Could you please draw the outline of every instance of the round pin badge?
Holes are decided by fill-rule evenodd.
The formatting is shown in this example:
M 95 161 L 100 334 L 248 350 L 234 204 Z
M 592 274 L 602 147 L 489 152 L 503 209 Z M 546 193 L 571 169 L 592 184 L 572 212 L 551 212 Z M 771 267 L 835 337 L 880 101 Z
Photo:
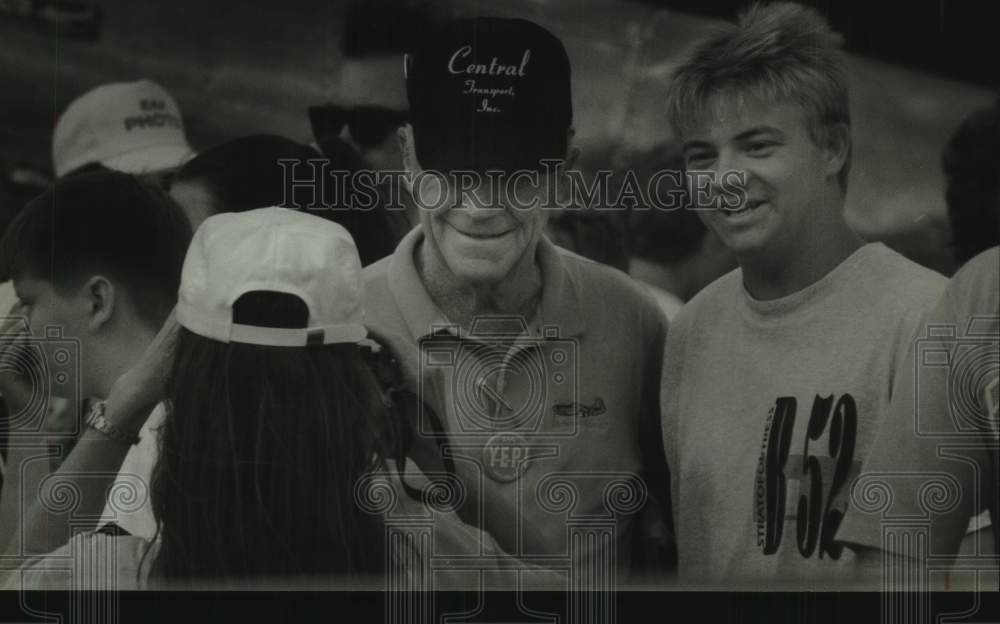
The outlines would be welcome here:
M 529 451 L 526 440 L 523 436 L 512 433 L 498 433 L 491 437 L 484 446 L 482 453 L 482 463 L 488 476 L 495 481 L 504 483 L 513 482 L 522 476 L 528 467 L 529 457 Z

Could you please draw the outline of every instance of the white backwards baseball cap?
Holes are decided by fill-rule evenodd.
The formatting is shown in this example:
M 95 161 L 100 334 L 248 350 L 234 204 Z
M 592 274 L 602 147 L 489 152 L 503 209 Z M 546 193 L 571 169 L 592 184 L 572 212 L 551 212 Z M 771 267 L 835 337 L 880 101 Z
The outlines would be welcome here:
M 346 229 L 336 223 L 303 212 L 277 207 L 270 207 L 238 213 L 217 214 L 205 220 L 194 235 L 183 265 L 177 310 L 177 321 L 193 333 L 218 341 L 270 346 L 293 347 L 321 344 L 362 342 L 368 334 L 364 325 L 363 290 L 360 261 L 354 241 Z M 306 328 L 267 328 L 233 323 L 233 304 L 241 296 L 252 291 L 269 291 L 289 294 L 301 298 L 310 311 Z
M 54 172 L 57 178 L 87 164 L 98 163 L 108 168 L 132 174 L 150 173 L 172 169 L 180 166 L 194 155 L 185 134 L 182 116 L 176 101 L 162 86 L 148 79 L 102 85 L 75 99 L 61 115 L 54 129 L 52 151 Z

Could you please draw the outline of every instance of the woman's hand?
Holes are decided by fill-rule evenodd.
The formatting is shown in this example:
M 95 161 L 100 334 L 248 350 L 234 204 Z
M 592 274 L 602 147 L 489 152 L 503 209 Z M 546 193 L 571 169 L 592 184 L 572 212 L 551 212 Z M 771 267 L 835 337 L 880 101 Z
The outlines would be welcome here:
M 180 326 L 176 319 L 176 311 L 173 310 L 138 362 L 115 382 L 107 398 L 107 408 L 105 416 L 115 425 L 128 431 L 138 431 L 149 414 L 165 397 L 166 383 L 172 368 Z

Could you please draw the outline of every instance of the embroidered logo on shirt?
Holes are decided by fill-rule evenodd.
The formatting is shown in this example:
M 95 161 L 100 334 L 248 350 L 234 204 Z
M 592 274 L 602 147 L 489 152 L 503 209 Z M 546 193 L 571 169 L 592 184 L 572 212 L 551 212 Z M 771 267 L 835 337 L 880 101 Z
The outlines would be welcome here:
M 580 402 L 557 403 L 552 408 L 552 412 L 558 421 L 569 421 L 576 420 L 583 424 L 594 424 L 595 417 L 603 416 L 607 411 L 603 398 L 599 397 L 589 404 Z M 597 420 L 602 421 L 605 419 L 598 419 Z

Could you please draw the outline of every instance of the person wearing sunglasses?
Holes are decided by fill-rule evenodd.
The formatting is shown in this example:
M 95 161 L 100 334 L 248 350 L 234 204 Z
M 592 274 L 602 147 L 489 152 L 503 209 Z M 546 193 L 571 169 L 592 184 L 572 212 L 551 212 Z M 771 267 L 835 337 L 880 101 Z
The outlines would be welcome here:
M 359 152 L 370 165 L 390 170 L 398 153 L 398 142 L 394 141 L 395 131 L 407 121 L 407 112 L 403 110 L 396 110 L 383 105 L 368 105 L 354 107 L 329 103 L 324 105 L 310 107 L 309 111 L 311 124 L 318 144 L 324 153 L 328 153 L 330 149 L 329 144 L 333 141 L 342 140 Z
M 404 169 L 396 131 L 408 121 L 408 102 L 403 72 L 404 56 L 411 47 L 415 36 L 451 13 L 450 3 L 433 4 L 416 0 L 356 0 L 349 5 L 345 14 L 339 42 L 341 60 L 336 70 L 328 102 L 310 107 L 308 112 L 316 146 L 331 161 L 332 169 L 342 169 L 353 173 L 359 167 L 377 174 L 400 174 Z M 417 210 L 408 190 L 398 177 L 387 177 L 378 186 L 379 194 L 388 199 L 382 203 L 399 209 L 407 230 L 418 222 Z
M 411 46 L 413 36 L 436 17 L 428 8 L 403 0 L 378 0 L 365 2 L 357 1 L 351 3 L 346 12 L 340 36 L 339 47 L 342 59 L 337 69 L 329 102 L 308 109 L 316 143 L 327 156 L 329 144 L 337 139 L 345 142 L 360 153 L 368 167 L 380 171 L 399 171 L 402 167 L 402 159 L 395 131 L 407 121 L 408 103 L 402 69 L 404 56 Z

